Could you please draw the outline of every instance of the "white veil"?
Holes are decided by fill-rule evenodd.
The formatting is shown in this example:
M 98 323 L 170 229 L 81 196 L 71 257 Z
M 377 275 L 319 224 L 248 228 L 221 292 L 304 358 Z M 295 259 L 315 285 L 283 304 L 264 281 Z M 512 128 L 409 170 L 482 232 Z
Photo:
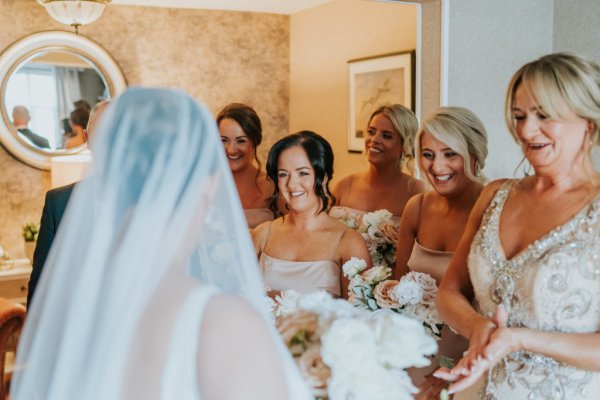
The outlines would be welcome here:
M 131 88 L 107 108 L 94 138 L 94 158 L 90 173 L 75 188 L 48 259 L 21 337 L 11 398 L 19 400 L 46 399 L 126 399 L 125 393 L 144 393 L 144 398 L 161 398 L 159 389 L 169 341 L 182 300 L 193 288 L 207 284 L 244 296 L 258 309 L 264 308 L 262 281 L 242 210 L 212 116 L 185 93 L 174 90 Z M 293 385 L 300 381 L 289 357 L 278 341 L 283 359 Z M 152 348 L 139 348 L 139 335 L 149 335 Z M 136 378 L 145 379 L 143 391 L 126 386 L 139 384 Z M 304 398 L 305 388 L 298 384 L 299 398 Z M 138 358 L 141 350 L 146 359 Z M 179 351 L 191 351 L 182 346 Z

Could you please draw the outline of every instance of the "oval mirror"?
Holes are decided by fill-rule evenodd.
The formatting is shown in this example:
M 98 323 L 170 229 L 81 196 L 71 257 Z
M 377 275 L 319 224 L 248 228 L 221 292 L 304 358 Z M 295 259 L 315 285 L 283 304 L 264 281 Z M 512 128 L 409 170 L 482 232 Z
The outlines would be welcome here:
M 52 156 L 78 153 L 86 147 L 83 135 L 90 109 L 99 101 L 113 97 L 126 88 L 124 75 L 110 54 L 98 44 L 84 37 L 68 32 L 53 31 L 37 33 L 23 38 L 7 48 L 0 57 L 0 77 L 3 77 L 0 88 L 1 107 L 0 140 L 4 147 L 20 160 L 36 168 L 49 169 Z

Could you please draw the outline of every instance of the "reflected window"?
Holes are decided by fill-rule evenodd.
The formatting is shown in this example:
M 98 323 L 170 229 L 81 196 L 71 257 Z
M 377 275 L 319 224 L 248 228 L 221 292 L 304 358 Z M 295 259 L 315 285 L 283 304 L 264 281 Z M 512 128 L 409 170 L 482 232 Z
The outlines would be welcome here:
M 7 86 L 6 99 L 8 110 L 12 110 L 15 106 L 22 105 L 28 109 L 31 119 L 29 128 L 38 135 L 47 139 L 50 144 L 51 148 L 57 148 L 57 139 L 63 134 L 59 131 L 56 89 L 56 78 L 53 66 L 39 65 L 37 66 L 27 66 L 20 68 L 17 72 L 9 81 Z

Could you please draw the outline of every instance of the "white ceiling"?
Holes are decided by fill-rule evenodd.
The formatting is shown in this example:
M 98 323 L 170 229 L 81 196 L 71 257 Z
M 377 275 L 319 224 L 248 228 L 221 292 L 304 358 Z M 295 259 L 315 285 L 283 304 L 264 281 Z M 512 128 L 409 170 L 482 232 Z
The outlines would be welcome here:
M 290 14 L 328 2 L 329 0 L 112 0 L 112 4 L 130 5 L 139 6 L 148 6 L 176 8 L 210 9 L 273 13 L 282 14 Z

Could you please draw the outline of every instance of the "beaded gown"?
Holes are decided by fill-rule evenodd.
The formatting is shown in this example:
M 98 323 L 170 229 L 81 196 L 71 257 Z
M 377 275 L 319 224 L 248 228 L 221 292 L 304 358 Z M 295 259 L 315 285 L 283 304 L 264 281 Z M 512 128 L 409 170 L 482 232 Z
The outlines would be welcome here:
M 506 258 L 499 239 L 499 223 L 502 210 L 515 181 L 507 181 L 498 191 L 484 214 L 481 225 L 474 238 L 468 259 L 469 271 L 479 312 L 491 318 L 498 304 L 503 304 L 508 312 L 508 327 L 523 327 L 552 332 L 587 333 L 598 332 L 600 328 L 600 234 L 599 229 L 600 197 L 597 197 L 564 224 L 557 227 L 537 240 L 512 258 Z M 537 353 L 519 351 L 508 355 L 485 374 L 476 385 L 456 395 L 454 399 L 514 400 L 518 399 L 571 400 L 600 398 L 600 373 L 578 369 Z

